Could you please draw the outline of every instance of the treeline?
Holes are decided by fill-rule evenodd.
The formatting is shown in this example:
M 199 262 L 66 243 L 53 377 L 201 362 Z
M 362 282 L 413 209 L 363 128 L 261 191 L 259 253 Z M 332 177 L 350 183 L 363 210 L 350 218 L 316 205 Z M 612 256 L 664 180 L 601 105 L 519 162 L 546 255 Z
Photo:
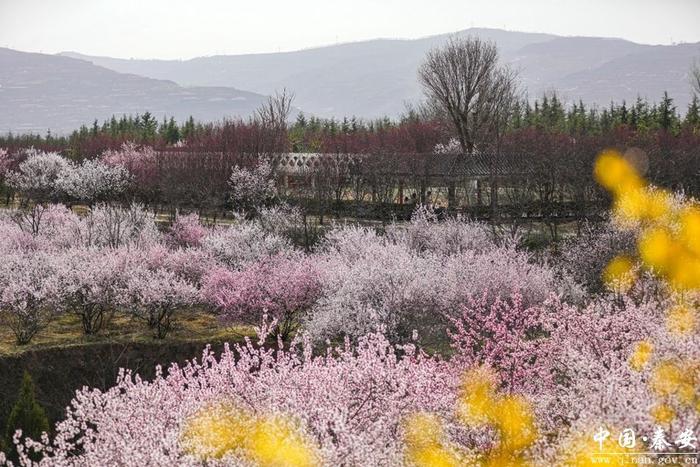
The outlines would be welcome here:
M 355 117 L 339 119 L 325 119 L 299 114 L 294 122 L 283 129 L 271 129 L 256 119 L 204 123 L 195 121 L 192 117 L 181 123 L 171 117 L 158 121 L 149 111 L 141 115 L 114 117 L 101 123 L 95 120 L 91 126 L 84 125 L 67 136 L 28 134 L 8 134 L 0 137 L 0 146 L 12 151 L 21 148 L 34 147 L 41 150 L 58 152 L 75 159 L 90 158 L 110 149 L 114 150 L 129 142 L 151 146 L 157 149 L 172 147 L 195 148 L 209 151 L 229 151 L 244 150 L 252 153 L 261 151 L 310 152 L 432 152 L 434 145 L 448 141 L 452 130 L 442 122 L 411 108 L 398 119 L 363 120 Z M 634 103 L 611 103 L 607 108 L 599 108 L 579 102 L 567 107 L 554 92 L 533 102 L 526 100 L 518 101 L 509 116 L 507 127 L 508 132 L 531 128 L 549 132 L 573 135 L 603 135 L 623 129 L 643 134 L 665 130 L 676 136 L 685 131 L 693 133 L 700 130 L 700 101 L 696 95 L 682 114 L 666 92 L 657 104 L 639 97 Z M 272 134 L 283 130 L 284 135 Z
M 672 98 L 665 92 L 660 102 L 651 104 L 646 100 L 638 97 L 635 103 L 630 105 L 624 101 L 620 104 L 612 103 L 606 108 L 587 107 L 581 100 L 567 109 L 555 93 L 529 104 L 529 101 L 517 102 L 511 114 L 509 129 L 537 128 L 574 134 L 600 134 L 624 127 L 643 133 L 658 130 L 665 130 L 677 134 L 684 130 L 697 131 L 700 127 L 700 101 L 695 94 L 682 117 Z
M 554 226 L 563 220 L 596 218 L 610 201 L 589 177 L 595 156 L 604 148 L 634 149 L 650 181 L 696 197 L 700 196 L 700 113 L 697 96 L 682 115 L 667 94 L 655 105 L 639 98 L 632 106 L 624 102 L 599 110 L 579 102 L 568 109 L 555 93 L 534 102 L 516 102 L 495 145 L 489 134 L 481 139 L 474 154 L 460 158 L 461 149 L 448 122 L 417 110 L 408 111 L 399 120 L 321 119 L 300 114 L 293 123 L 280 125 L 258 118 L 201 124 L 190 118 L 183 125 L 170 118 L 158 123 L 150 114 L 117 118 L 77 130 L 69 136 L 8 135 L 0 138 L 0 148 L 7 148 L 4 171 L 16 171 L 28 155 L 20 149 L 32 146 L 39 150 L 60 152 L 67 160 L 99 159 L 128 169 L 135 182 L 119 196 L 163 210 L 187 209 L 216 216 L 229 210 L 228 183 L 233 165 L 252 168 L 261 157 L 290 152 L 323 153 L 314 159 L 314 166 L 288 177 L 281 171 L 275 176 L 278 185 L 289 201 L 317 214 L 391 219 L 410 212 L 412 203 L 434 203 L 481 217 L 518 219 L 531 214 Z M 66 180 L 89 180 L 109 171 L 76 166 L 76 176 Z M 6 199 L 14 193 L 3 183 Z M 345 153 L 362 156 L 354 159 L 344 158 Z

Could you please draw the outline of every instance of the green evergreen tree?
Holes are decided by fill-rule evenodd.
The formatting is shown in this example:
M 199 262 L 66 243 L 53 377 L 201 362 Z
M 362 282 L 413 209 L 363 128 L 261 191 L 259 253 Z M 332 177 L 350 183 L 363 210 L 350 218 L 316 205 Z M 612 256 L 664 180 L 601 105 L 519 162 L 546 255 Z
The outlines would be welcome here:
M 692 129 L 700 128 L 700 100 L 697 95 L 694 95 L 688 107 L 685 118 L 684 123 L 684 127 Z
M 167 129 L 165 139 L 168 144 L 173 144 L 177 143 L 180 139 L 180 131 L 178 126 L 174 118 L 175 117 L 171 117 L 167 124 Z
M 145 112 L 141 117 L 141 136 L 144 141 L 149 141 L 153 140 L 156 135 L 158 124 L 156 118 L 149 112 Z
M 28 372 L 24 371 L 22 382 L 19 392 L 18 398 L 13 407 L 8 418 L 5 430 L 4 449 L 11 459 L 16 459 L 17 454 L 13 441 L 14 435 L 17 429 L 22 429 L 22 437 L 30 437 L 33 439 L 40 439 L 42 432 L 48 432 L 49 428 L 49 422 L 44 410 L 37 402 L 35 396 L 35 387 L 32 379 Z
M 668 93 L 664 91 L 664 95 L 661 102 L 657 108 L 657 122 L 660 127 L 667 130 L 673 130 L 679 120 L 676 113 L 676 108 L 673 104 L 673 99 L 669 97 Z
M 634 127 L 643 131 L 651 128 L 651 115 L 648 103 L 647 101 L 638 96 L 635 105 L 633 109 L 634 113 L 634 117 L 633 124 Z
M 626 105 L 626 101 L 623 100 L 622 105 L 618 110 L 619 118 L 620 123 L 624 124 L 628 124 L 629 122 L 629 112 Z
M 181 132 L 180 132 L 182 136 L 185 140 L 187 140 L 193 136 L 195 132 L 196 128 L 195 122 L 193 117 L 191 116 L 190 116 L 183 127 Z

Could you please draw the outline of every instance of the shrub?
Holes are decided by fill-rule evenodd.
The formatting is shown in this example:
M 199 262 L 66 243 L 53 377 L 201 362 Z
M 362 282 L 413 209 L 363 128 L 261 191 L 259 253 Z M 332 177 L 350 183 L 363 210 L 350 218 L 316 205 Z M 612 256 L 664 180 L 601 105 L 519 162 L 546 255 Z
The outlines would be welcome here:
M 122 286 L 123 272 L 119 266 L 119 260 L 115 252 L 108 250 L 101 251 L 90 249 L 72 249 L 57 257 L 60 269 L 59 273 L 63 279 L 66 308 L 79 317 L 85 334 L 97 334 L 110 319 L 117 306 L 117 298 Z
M 15 445 L 14 440 L 15 436 L 22 436 L 34 439 L 40 439 L 43 433 L 49 432 L 49 422 L 44 410 L 36 400 L 34 383 L 30 375 L 25 370 L 17 399 L 13 406 L 7 420 L 5 429 L 4 444 L 7 449 L 10 459 L 18 460 L 18 454 L 15 450 Z
M 123 288 L 118 298 L 122 307 L 131 311 L 135 317 L 144 320 L 157 338 L 162 339 L 171 331 L 176 313 L 193 305 L 198 301 L 199 295 L 196 287 L 173 272 L 163 269 L 150 270 L 145 265 L 132 262 L 130 270 L 123 271 L 126 275 Z
M 160 234 L 155 223 L 154 214 L 139 204 L 135 203 L 126 208 L 107 204 L 99 204 L 95 206 L 81 219 L 77 235 L 79 244 L 85 246 L 92 246 L 117 248 L 122 246 L 145 247 L 157 243 L 160 239 Z
M 438 222 L 437 217 L 431 209 L 422 205 L 417 207 L 411 218 L 410 222 L 405 224 L 392 224 L 387 230 L 387 236 L 392 242 L 405 245 L 410 249 L 419 253 L 434 253 L 444 256 L 469 251 L 479 252 L 488 250 L 496 247 L 496 239 L 490 227 L 485 224 L 455 218 L 451 218 Z
M 554 270 L 545 264 L 537 264 L 527 253 L 516 250 L 513 246 L 497 246 L 484 250 L 463 250 L 445 255 L 438 252 L 418 251 L 405 243 L 397 242 L 392 238 L 380 237 L 370 228 L 344 227 L 330 232 L 322 243 L 320 253 L 322 272 L 323 293 L 307 320 L 307 329 L 317 340 L 342 335 L 348 335 L 355 338 L 381 328 L 393 339 L 407 339 L 419 326 L 424 334 L 435 333 L 444 335 L 445 316 L 453 316 L 468 299 L 486 292 L 490 299 L 505 299 L 515 292 L 521 296 L 525 307 L 541 304 L 553 293 L 566 297 L 577 295 L 576 289 L 556 275 Z

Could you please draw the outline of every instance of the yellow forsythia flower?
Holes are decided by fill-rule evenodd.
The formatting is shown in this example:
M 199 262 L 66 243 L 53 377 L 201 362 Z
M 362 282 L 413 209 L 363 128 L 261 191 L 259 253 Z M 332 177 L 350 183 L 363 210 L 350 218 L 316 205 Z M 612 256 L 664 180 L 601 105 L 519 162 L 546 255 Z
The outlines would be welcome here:
M 651 409 L 651 415 L 654 420 L 657 424 L 666 425 L 670 424 L 674 419 L 676 414 L 672 407 L 666 404 L 659 404 Z
M 677 251 L 673 256 L 673 260 L 670 264 L 670 270 L 667 276 L 671 286 L 678 291 L 687 291 L 700 289 L 700 259 L 691 254 L 686 249 L 677 249 Z
M 655 222 L 666 222 L 670 220 L 673 207 L 670 194 L 662 190 L 655 190 L 650 192 L 648 190 L 645 194 L 645 203 L 643 217 L 647 220 Z
M 634 260 L 628 256 L 618 256 L 611 260 L 604 270 L 602 275 L 604 283 L 610 288 L 615 290 L 624 291 L 628 289 L 634 282 Z
M 204 459 L 211 458 L 218 459 L 231 452 L 243 449 L 245 442 L 245 435 L 251 420 L 251 416 L 227 403 L 219 403 L 202 408 L 187 420 L 181 436 L 181 440 L 185 451 Z
M 660 396 L 668 396 L 676 393 L 684 381 L 685 376 L 684 371 L 678 364 L 670 361 L 660 363 L 653 371 L 649 386 Z
M 654 347 L 653 344 L 648 341 L 641 341 L 636 344 L 635 349 L 630 357 L 629 362 L 631 368 L 636 371 L 641 371 L 646 365 L 650 359 L 652 355 Z
M 627 192 L 641 188 L 644 181 L 640 178 L 635 169 L 629 162 L 625 160 L 619 152 L 612 150 L 607 150 L 600 154 L 596 161 L 594 169 L 594 175 L 597 181 L 603 186 L 616 194 Z
M 642 233 L 638 241 L 638 247 L 641 259 L 647 266 L 655 269 L 663 273 L 672 269 L 673 262 L 675 261 L 674 254 L 676 250 L 671 234 L 666 228 L 656 227 L 647 230 Z
M 700 255 L 700 211 L 697 207 L 691 206 L 682 210 L 679 216 L 680 230 L 680 238 L 686 247 L 696 255 Z
M 278 416 L 255 420 L 248 442 L 248 450 L 251 456 L 261 467 L 302 467 L 318 465 L 318 460 L 314 449 L 311 444 L 291 422 Z
M 418 467 L 456 467 L 462 465 L 456 452 L 444 444 L 444 437 L 443 428 L 439 418 L 435 415 L 426 413 L 419 413 L 411 416 L 406 420 L 404 437 L 406 446 L 406 456 L 409 463 Z
M 497 378 L 494 372 L 490 369 L 486 367 L 480 367 L 467 372 L 464 377 L 459 404 L 457 409 L 458 415 L 462 422 L 468 425 L 476 425 L 485 424 L 490 421 L 495 405 L 494 395 L 497 385 Z
M 203 459 L 219 459 L 230 454 L 242 457 L 255 462 L 261 467 L 311 467 L 319 464 L 317 455 L 312 445 L 290 421 L 280 416 L 264 417 L 258 418 L 227 403 L 219 403 L 202 408 L 185 422 L 181 438 L 181 442 L 185 451 Z
M 529 404 L 522 397 L 514 396 L 507 396 L 500 399 L 494 408 L 493 417 L 493 422 L 496 426 L 500 435 L 500 444 L 499 449 L 503 452 L 516 452 L 530 446 L 536 440 L 537 432 L 534 416 Z
M 667 322 L 666 322 L 669 332 L 679 335 L 686 335 L 693 332 L 696 328 L 697 322 L 697 317 L 696 312 L 692 307 L 685 304 L 680 304 L 673 307 L 669 312 L 667 316 Z

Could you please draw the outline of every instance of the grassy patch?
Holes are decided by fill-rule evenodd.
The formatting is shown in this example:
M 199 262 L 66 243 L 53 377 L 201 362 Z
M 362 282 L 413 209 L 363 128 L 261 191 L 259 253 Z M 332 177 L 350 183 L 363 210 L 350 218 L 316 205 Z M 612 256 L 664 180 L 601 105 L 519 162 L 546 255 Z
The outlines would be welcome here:
M 59 316 L 51 322 L 49 326 L 35 336 L 29 344 L 20 346 L 15 343 L 15 337 L 7 327 L 0 327 L 0 355 L 16 355 L 28 351 L 56 347 L 83 346 L 98 343 L 138 343 L 215 342 L 225 341 L 240 342 L 244 337 L 256 335 L 252 327 L 243 325 L 223 327 L 212 314 L 199 310 L 189 310 L 178 315 L 171 332 L 165 339 L 155 339 L 143 321 L 118 313 L 98 335 L 87 336 L 83 334 L 80 320 L 76 315 L 66 314 Z

